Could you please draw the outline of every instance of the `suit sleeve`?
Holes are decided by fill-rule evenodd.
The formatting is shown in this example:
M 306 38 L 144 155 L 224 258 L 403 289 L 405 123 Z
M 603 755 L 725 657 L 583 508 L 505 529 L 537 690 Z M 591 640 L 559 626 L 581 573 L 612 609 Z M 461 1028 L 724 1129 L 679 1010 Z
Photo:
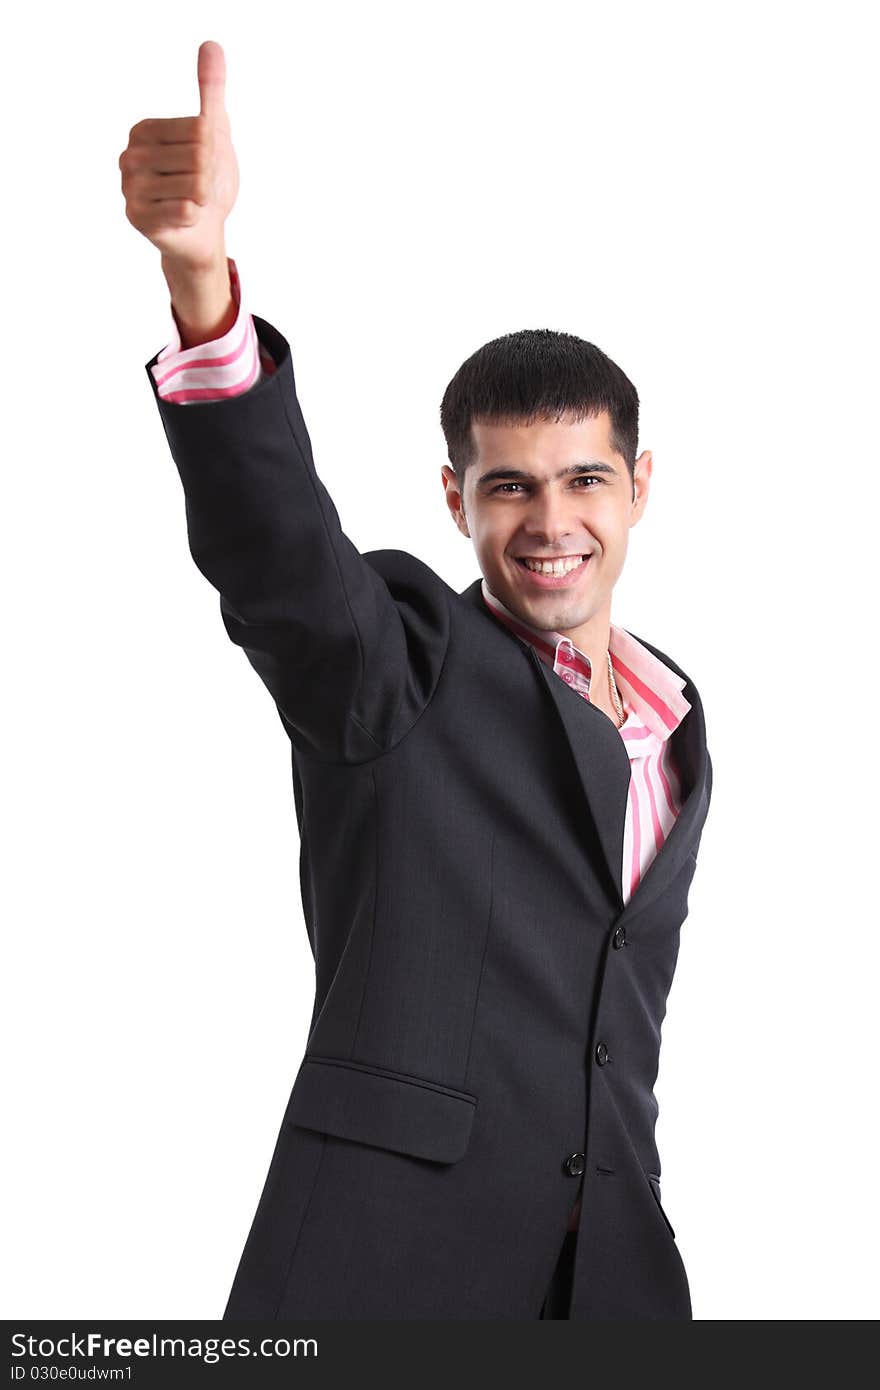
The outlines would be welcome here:
M 314 465 L 311 444 L 299 403 L 289 343 L 269 322 L 253 315 L 257 335 L 276 368 L 248 389 L 219 398 L 164 399 L 157 383 L 158 354 L 145 365 L 166 437 L 183 486 L 189 549 L 197 567 L 219 593 L 222 620 L 230 640 L 242 649 L 272 696 L 293 745 L 301 751 L 331 761 L 361 762 L 390 748 L 418 718 L 433 694 L 445 657 L 449 633 L 448 589 L 441 579 L 417 558 L 402 551 L 377 551 L 371 564 L 342 531 L 336 508 Z

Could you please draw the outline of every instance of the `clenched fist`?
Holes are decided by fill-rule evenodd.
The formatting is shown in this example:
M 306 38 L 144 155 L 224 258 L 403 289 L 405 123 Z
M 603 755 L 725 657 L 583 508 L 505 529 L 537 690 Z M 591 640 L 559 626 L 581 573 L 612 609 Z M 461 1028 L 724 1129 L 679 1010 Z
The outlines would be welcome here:
M 161 251 L 164 261 L 183 271 L 198 272 L 215 265 L 224 258 L 224 223 L 234 204 L 239 189 L 239 171 L 225 105 L 225 56 L 220 44 L 207 40 L 198 49 L 197 74 L 200 98 L 200 113 L 192 117 L 142 120 L 131 128 L 128 145 L 119 158 L 126 215 L 131 224 Z

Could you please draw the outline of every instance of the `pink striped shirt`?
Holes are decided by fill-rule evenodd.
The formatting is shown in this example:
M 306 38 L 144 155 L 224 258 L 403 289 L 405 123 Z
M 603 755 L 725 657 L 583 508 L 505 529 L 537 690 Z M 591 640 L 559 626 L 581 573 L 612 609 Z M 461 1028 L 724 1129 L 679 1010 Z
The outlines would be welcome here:
M 627 903 L 667 837 L 681 807 L 681 782 L 671 756 L 669 738 L 691 706 L 681 693 L 686 682 L 628 632 L 612 623 L 610 627 L 609 646 L 614 677 L 626 718 L 619 731 L 630 760 L 631 776 L 626 814 L 622 869 L 622 895 Z M 497 618 L 534 646 L 540 658 L 585 699 L 589 700 L 591 668 L 589 657 L 559 631 L 537 629 L 512 613 L 489 589 L 484 578 L 481 585 L 484 601 Z

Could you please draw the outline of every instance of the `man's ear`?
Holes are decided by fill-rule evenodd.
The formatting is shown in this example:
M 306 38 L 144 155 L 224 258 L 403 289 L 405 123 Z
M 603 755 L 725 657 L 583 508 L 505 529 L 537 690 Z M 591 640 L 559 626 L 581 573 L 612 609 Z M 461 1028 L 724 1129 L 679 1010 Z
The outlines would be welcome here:
M 441 471 L 441 478 L 445 491 L 445 497 L 446 503 L 455 524 L 465 537 L 470 538 L 465 511 L 463 498 L 456 473 L 449 465 L 443 465 Z
M 652 451 L 648 449 L 643 451 L 635 460 L 633 482 L 633 496 L 631 502 L 631 516 L 630 525 L 635 524 L 643 513 L 647 502 L 653 463 Z

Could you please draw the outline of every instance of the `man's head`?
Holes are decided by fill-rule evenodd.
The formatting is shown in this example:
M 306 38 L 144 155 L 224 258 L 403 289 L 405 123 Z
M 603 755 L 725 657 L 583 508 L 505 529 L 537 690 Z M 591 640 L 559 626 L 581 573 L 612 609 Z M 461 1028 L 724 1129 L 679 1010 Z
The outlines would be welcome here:
M 533 625 L 569 633 L 576 645 L 590 632 L 607 632 L 612 590 L 624 566 L 629 531 L 645 509 L 652 464 L 650 450 L 637 457 L 639 397 L 628 377 L 598 347 L 572 335 L 544 329 L 521 331 L 490 341 L 464 362 L 445 391 L 440 412 L 450 464 L 442 469 L 447 504 L 458 529 L 473 540 L 480 568 L 491 591 L 511 610 Z M 522 565 L 522 557 L 547 560 L 586 555 L 590 558 L 561 578 L 536 577 Z

